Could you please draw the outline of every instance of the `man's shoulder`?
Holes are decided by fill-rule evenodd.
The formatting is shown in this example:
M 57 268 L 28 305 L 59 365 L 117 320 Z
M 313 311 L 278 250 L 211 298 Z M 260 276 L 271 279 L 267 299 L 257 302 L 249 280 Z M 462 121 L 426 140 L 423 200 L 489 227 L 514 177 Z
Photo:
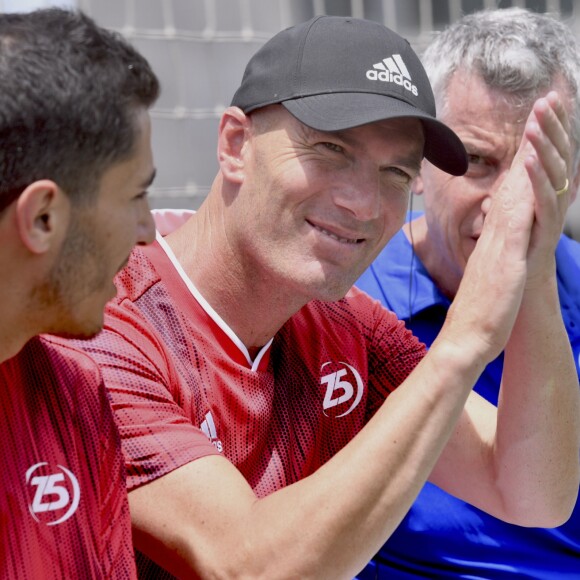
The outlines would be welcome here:
M 82 391 L 85 387 L 93 390 L 96 383 L 100 382 L 100 375 L 98 367 L 92 358 L 77 348 L 66 339 L 51 335 L 38 335 L 29 340 L 15 356 L 1 364 L 0 368 L 4 377 L 11 376 L 17 377 L 26 384 L 32 381 L 39 390 L 41 384 L 53 383 L 61 386 L 62 390 L 66 390 L 71 385 Z
M 448 306 L 449 301 L 441 294 L 426 268 L 414 251 L 411 243 L 403 230 L 399 230 L 356 282 L 356 286 L 378 300 L 387 308 L 396 313 L 399 318 L 408 319 L 414 314 L 437 305 Z
M 125 266 L 117 275 L 114 280 L 117 290 L 117 294 L 111 303 L 119 303 L 125 300 L 134 301 L 138 300 L 147 290 L 160 281 L 160 277 L 154 266 L 150 256 L 151 251 L 156 251 L 157 241 L 152 246 L 145 248 L 138 247 L 134 248 Z
M 382 324 L 394 325 L 398 324 L 398 318 L 394 313 L 386 308 L 377 300 L 355 286 L 353 286 L 342 299 L 330 302 L 313 300 L 291 318 L 294 324 L 311 337 L 315 334 L 338 333 L 348 333 L 353 336 L 365 336 L 369 339 L 376 328 Z
M 45 334 L 32 339 L 23 350 L 22 354 L 27 360 L 27 364 L 45 364 L 50 365 L 58 375 L 66 377 L 66 383 L 75 383 L 79 380 L 79 376 L 83 376 L 83 384 L 93 384 L 100 382 L 100 373 L 97 365 L 93 359 L 81 349 L 76 346 L 74 342 L 68 339 L 52 335 Z

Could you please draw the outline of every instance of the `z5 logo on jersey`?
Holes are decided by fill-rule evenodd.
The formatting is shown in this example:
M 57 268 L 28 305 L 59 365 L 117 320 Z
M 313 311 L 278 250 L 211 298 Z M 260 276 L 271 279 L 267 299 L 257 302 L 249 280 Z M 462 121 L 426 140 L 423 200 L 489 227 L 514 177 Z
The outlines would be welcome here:
M 29 504 L 29 510 L 33 518 L 38 522 L 51 526 L 63 523 L 71 517 L 77 509 L 80 501 L 80 488 L 77 478 L 72 472 L 62 465 L 48 467 L 48 462 L 40 462 L 29 468 L 26 473 L 26 482 L 31 493 L 32 500 Z
M 357 407 L 361 400 L 364 390 L 363 382 L 359 373 L 355 368 L 345 362 L 332 363 L 330 361 L 323 364 L 320 371 L 327 373 L 321 377 L 321 385 L 326 385 L 326 391 L 323 403 L 323 411 L 326 416 L 332 416 L 339 418 L 348 415 Z M 348 408 L 340 413 L 346 404 L 349 404 Z M 332 410 L 335 412 L 328 412 Z

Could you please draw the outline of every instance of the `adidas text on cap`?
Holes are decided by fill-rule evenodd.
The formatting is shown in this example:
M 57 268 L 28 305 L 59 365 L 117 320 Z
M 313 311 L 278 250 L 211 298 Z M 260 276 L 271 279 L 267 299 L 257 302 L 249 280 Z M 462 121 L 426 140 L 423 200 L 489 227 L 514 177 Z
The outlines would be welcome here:
M 424 126 L 425 138 L 424 156 L 437 167 L 453 175 L 462 175 L 467 169 L 467 156 L 463 145 L 457 135 L 448 127 L 436 119 L 435 101 L 428 78 L 418 57 L 406 40 L 378 22 L 344 17 L 318 16 L 308 21 L 282 31 L 269 40 L 249 61 L 240 86 L 233 97 L 231 104 L 240 108 L 246 113 L 268 105 L 279 103 L 306 126 L 322 131 L 337 131 L 381 120 L 404 117 L 419 118 Z

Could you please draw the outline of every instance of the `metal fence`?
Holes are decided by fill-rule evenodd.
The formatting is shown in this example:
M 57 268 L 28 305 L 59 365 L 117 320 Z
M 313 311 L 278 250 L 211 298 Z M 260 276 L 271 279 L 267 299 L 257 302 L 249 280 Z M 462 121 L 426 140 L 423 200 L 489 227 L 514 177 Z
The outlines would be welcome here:
M 518 6 L 541 12 L 548 11 L 560 15 L 578 30 L 579 10 L 573 0 L 261 0 L 0 0 L 0 10 L 28 9 L 51 4 L 78 5 L 102 25 L 119 31 L 131 40 L 150 61 L 162 81 L 163 93 L 152 112 L 154 152 L 159 173 L 150 193 L 152 207 L 184 207 L 197 208 L 206 195 L 217 169 L 215 150 L 218 119 L 239 84 L 245 65 L 253 53 L 269 38 L 281 29 L 319 14 L 340 15 L 366 18 L 382 22 L 406 37 L 418 53 L 422 51 L 432 31 L 440 29 L 464 14 L 487 8 L 503 8 Z M 580 201 L 571 210 L 580 232 Z

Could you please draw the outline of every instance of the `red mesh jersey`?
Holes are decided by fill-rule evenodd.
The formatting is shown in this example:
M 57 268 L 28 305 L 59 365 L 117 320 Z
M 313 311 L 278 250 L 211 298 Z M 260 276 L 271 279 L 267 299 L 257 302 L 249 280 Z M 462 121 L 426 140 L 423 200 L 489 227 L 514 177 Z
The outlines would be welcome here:
M 52 338 L 33 338 L 18 355 L 0 365 L 0 462 L 2 469 L 0 488 L 0 579 L 131 579 L 136 577 L 123 464 L 118 435 L 103 384 L 95 364 L 83 353 L 75 352 L 70 346 L 56 345 Z
M 252 362 L 246 348 L 199 294 L 179 266 L 161 236 L 153 246 L 135 249 L 126 268 L 117 276 L 118 297 L 108 306 L 104 331 L 93 340 L 81 344 L 98 362 L 110 392 L 125 451 L 129 489 L 133 489 L 200 457 L 220 453 L 234 463 L 260 497 L 311 474 L 338 451 L 360 430 L 392 390 L 406 378 L 423 356 L 426 350 L 395 316 L 365 294 L 353 288 L 343 300 L 331 303 L 313 301 L 292 317 Z M 158 568 L 142 575 L 159 579 Z
M 393 314 L 355 288 L 342 300 L 331 303 L 313 301 L 292 317 L 252 363 L 242 343 L 182 276 L 158 240 L 152 247 L 135 249 L 129 263 L 117 278 L 118 296 L 108 307 L 104 331 L 91 341 L 79 343 L 98 361 L 111 396 L 126 456 L 129 489 L 133 489 L 202 456 L 221 452 L 237 466 L 260 497 L 309 475 L 345 445 L 369 419 L 387 395 L 405 379 L 424 354 L 424 348 Z

